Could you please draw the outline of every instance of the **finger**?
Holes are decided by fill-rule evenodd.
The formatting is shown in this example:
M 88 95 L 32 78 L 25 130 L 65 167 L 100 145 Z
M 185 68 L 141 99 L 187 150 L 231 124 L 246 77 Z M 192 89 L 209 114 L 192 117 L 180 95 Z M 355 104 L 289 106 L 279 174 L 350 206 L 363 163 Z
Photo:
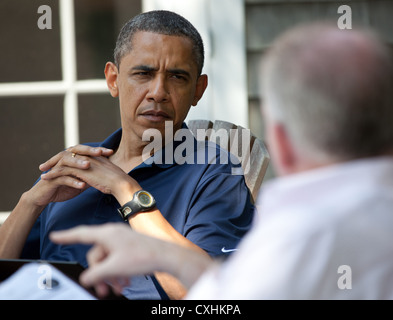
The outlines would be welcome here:
M 104 298 L 109 295 L 109 285 L 104 282 L 100 282 L 102 283 L 97 283 L 94 287 L 96 294 L 99 298 Z
M 85 145 L 76 145 L 78 146 L 71 147 L 66 150 L 70 152 L 79 155 L 83 155 L 87 156 L 96 157 L 102 156 L 107 157 L 113 154 L 114 150 L 102 147 L 93 147 Z
M 59 153 L 51 158 L 47 161 L 40 165 L 39 168 L 42 171 L 47 171 L 54 167 L 59 161 L 70 156 L 75 160 L 72 162 L 78 165 L 86 166 L 86 163 L 81 162 L 84 160 L 88 160 L 86 158 L 80 159 L 79 155 L 80 156 L 87 156 L 96 157 L 101 156 L 108 157 L 115 152 L 111 149 L 100 147 L 92 147 L 84 145 L 76 145 L 78 146 L 71 147 Z M 72 157 L 72 155 L 73 154 L 76 156 Z
M 68 230 L 51 232 L 49 236 L 51 240 L 56 243 L 63 244 L 72 244 L 76 243 L 87 244 L 93 244 L 100 243 L 101 238 L 100 233 L 101 226 L 79 226 Z
M 129 278 L 120 278 L 116 277 L 118 278 L 112 279 L 111 283 L 112 289 L 115 294 L 120 295 L 122 294 L 124 288 L 130 285 L 130 283 Z
M 39 167 L 41 171 L 47 171 L 47 173 L 53 172 L 53 171 L 57 164 L 57 166 L 62 166 L 62 167 L 66 166 L 81 169 L 89 169 L 90 167 L 90 158 L 86 156 L 76 155 L 72 153 L 66 152 L 62 154 L 62 157 L 55 157 L 40 165 L 40 167 Z M 50 176 L 49 174 L 48 177 Z
M 88 184 L 87 183 L 76 178 L 71 176 L 61 176 L 56 178 L 50 183 L 54 183 L 54 185 L 59 186 L 65 186 L 81 190 L 83 190 L 88 187 Z
M 81 171 L 77 171 L 80 170 L 84 170 L 88 168 L 78 168 L 67 166 L 58 166 L 60 167 L 56 167 L 49 171 L 41 175 L 41 179 L 44 180 L 51 180 L 64 176 L 69 176 L 83 180 L 80 175 Z M 88 163 L 87 167 L 90 167 L 90 163 Z
M 83 169 L 87 169 L 89 166 L 89 158 L 85 157 L 77 156 L 75 155 L 77 154 L 66 151 L 64 151 L 54 156 L 50 159 L 39 166 L 39 169 L 44 172 L 44 171 L 48 171 L 55 167 L 55 166 L 59 164 L 71 166 L 76 167 Z
M 106 253 L 104 247 L 100 246 L 101 245 L 97 245 L 95 246 L 89 250 L 86 256 L 87 261 L 89 266 L 92 266 L 101 261 L 106 257 Z
M 59 162 L 66 152 L 67 151 L 63 151 L 59 153 L 52 157 L 47 161 L 40 165 L 39 168 L 42 171 L 47 171 L 51 169 L 53 167 Z
M 82 273 L 80 277 L 80 281 L 83 285 L 88 287 L 95 286 L 100 283 L 104 282 L 108 282 L 108 280 L 112 279 L 118 275 L 118 270 L 115 270 L 116 262 L 110 257 L 108 257 L 100 262 L 93 265 L 89 265 L 89 268 Z
M 106 282 L 109 286 L 112 292 L 116 294 L 117 295 L 121 295 L 123 291 L 124 288 L 130 285 L 130 283 L 129 278 L 123 278 L 115 277 L 117 278 L 112 278 L 106 281 L 105 284 Z

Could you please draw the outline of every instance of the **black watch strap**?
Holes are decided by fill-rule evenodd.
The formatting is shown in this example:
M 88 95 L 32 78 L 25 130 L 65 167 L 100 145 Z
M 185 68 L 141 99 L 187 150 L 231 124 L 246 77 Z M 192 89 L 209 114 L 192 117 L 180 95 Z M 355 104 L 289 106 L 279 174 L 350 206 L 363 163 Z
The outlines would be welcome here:
M 154 208 L 156 204 L 154 197 L 148 192 L 144 190 L 140 190 L 134 194 L 133 199 L 125 204 L 120 208 L 117 210 L 124 221 L 128 221 L 128 218 L 140 212 L 143 212 L 148 211 Z

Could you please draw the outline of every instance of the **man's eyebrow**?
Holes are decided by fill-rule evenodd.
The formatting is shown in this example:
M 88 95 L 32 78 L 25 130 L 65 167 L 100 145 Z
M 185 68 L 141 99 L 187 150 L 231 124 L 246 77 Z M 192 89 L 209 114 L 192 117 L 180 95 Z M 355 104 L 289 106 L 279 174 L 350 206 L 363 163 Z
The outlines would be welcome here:
M 158 69 L 151 66 L 145 65 L 137 65 L 139 66 L 135 66 L 131 68 L 131 71 L 142 71 L 149 72 L 158 71 Z
M 130 69 L 132 71 L 138 71 L 153 72 L 158 71 L 158 68 L 146 65 L 137 65 L 139 66 L 135 66 Z M 172 68 L 174 69 L 169 69 L 166 71 L 172 74 L 183 75 L 189 77 L 191 77 L 190 73 L 187 71 L 183 69 L 177 68 Z

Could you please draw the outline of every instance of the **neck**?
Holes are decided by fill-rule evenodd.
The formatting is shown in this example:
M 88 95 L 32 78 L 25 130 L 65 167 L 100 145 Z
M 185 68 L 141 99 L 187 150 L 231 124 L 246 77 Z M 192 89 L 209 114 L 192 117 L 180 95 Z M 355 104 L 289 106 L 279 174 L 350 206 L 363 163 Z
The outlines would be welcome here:
M 153 141 L 143 141 L 140 136 L 130 134 L 126 134 L 123 127 L 123 132 L 118 148 L 115 152 L 110 158 L 111 162 L 115 164 L 121 168 L 126 172 L 130 172 L 134 168 L 141 164 L 146 158 L 152 156 L 151 152 L 156 152 L 160 149 L 164 147 L 168 143 L 173 141 L 173 133 L 177 130 L 170 126 L 165 128 L 164 132 L 161 133 L 160 137 L 152 137 Z M 171 131 L 166 132 L 169 127 Z M 150 154 L 143 154 L 147 152 Z
M 115 152 L 110 158 L 111 162 L 123 169 L 127 173 L 142 163 L 142 153 L 144 149 L 148 142 L 145 142 L 140 139 L 133 139 L 133 138 L 123 134 L 118 148 Z

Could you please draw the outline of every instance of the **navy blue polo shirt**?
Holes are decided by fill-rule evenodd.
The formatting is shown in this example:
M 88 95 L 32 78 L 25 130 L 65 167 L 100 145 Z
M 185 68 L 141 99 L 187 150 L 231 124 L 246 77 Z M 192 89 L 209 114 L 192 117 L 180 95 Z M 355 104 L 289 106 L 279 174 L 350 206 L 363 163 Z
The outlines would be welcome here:
M 158 208 L 170 224 L 182 235 L 203 249 L 213 257 L 223 256 L 236 247 L 241 239 L 249 229 L 253 218 L 254 207 L 251 202 L 249 190 L 246 186 L 243 175 L 234 174 L 240 165 L 235 164 L 230 155 L 215 144 L 207 142 L 197 142 L 194 138 L 192 149 L 183 147 L 182 141 L 175 141 L 135 168 L 129 173 L 143 188 L 153 194 Z M 74 227 L 80 225 L 95 225 L 110 222 L 124 223 L 117 211 L 120 206 L 115 198 L 91 187 L 75 198 L 61 203 L 50 203 L 41 214 L 30 234 L 21 257 L 60 261 L 77 261 L 87 268 L 86 254 L 90 247 L 85 245 L 59 245 L 51 242 L 48 237 L 50 232 Z M 128 299 L 166 299 L 166 295 L 153 275 L 132 277 L 131 287 L 125 289 L 123 293 Z M 116 150 L 119 145 L 122 133 L 120 128 L 102 143 L 90 143 L 91 146 L 100 146 Z M 174 162 L 165 161 L 165 155 L 170 154 Z

